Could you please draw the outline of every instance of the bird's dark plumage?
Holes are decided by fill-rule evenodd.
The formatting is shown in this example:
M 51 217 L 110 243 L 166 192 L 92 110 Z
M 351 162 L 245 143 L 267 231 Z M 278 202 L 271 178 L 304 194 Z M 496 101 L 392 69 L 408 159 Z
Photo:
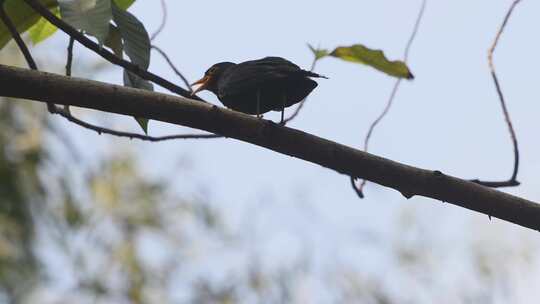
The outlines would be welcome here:
M 281 111 L 285 108 L 297 103 L 305 99 L 318 84 L 309 77 L 325 77 L 318 74 L 304 70 L 295 64 L 285 59 L 278 57 L 266 57 L 261 59 L 243 62 L 239 64 L 224 62 L 216 64 L 206 71 L 205 77 L 196 83 L 202 83 L 202 87 L 197 90 L 206 89 L 214 93 L 225 106 L 234 110 L 250 114 L 261 114 L 270 111 Z

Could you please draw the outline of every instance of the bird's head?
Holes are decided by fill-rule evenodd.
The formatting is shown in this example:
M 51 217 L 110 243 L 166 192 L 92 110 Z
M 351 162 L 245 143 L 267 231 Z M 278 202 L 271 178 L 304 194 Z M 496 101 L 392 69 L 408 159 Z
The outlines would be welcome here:
M 191 93 L 193 95 L 203 90 L 208 90 L 212 92 L 217 95 L 217 84 L 219 80 L 225 71 L 231 67 L 237 65 L 231 62 L 223 62 L 212 65 L 205 73 L 204 77 L 198 80 L 191 85 L 193 86 L 197 85 L 201 85 Z

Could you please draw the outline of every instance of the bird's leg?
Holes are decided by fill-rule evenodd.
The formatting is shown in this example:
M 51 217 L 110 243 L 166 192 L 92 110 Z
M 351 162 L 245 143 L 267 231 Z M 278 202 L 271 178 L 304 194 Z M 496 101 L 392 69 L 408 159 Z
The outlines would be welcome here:
M 256 106 L 257 118 L 261 118 L 260 111 L 260 90 L 257 90 L 257 102 Z
M 284 125 L 285 124 L 284 117 L 284 112 L 285 108 L 286 100 L 287 99 L 286 94 L 283 94 L 282 103 L 281 118 L 280 125 Z

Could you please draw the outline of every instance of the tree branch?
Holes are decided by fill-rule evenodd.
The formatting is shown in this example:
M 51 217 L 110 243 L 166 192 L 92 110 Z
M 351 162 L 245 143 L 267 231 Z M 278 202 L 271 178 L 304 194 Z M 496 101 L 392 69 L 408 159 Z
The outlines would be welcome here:
M 24 41 L 22 39 L 11 19 L 7 14 L 4 8 L 4 0 L 0 1 L 0 18 L 10 33 L 24 57 L 30 69 L 37 70 L 37 65 Z
M 181 97 L 124 87 L 93 81 L 28 70 L 0 65 L 0 96 L 29 99 L 38 101 L 69 105 L 161 121 L 203 130 L 257 145 L 280 153 L 308 161 L 350 176 L 361 178 L 397 190 L 408 198 L 417 195 L 428 197 L 476 211 L 536 230 L 540 230 L 540 205 L 533 202 L 468 181 L 446 175 L 438 171 L 425 170 L 396 162 L 364 152 L 294 129 L 282 126 L 241 113 Z

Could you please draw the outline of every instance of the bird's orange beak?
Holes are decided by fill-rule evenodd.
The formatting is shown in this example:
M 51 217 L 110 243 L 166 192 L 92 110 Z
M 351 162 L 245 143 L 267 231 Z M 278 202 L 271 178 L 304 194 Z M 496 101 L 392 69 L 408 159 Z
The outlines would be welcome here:
M 204 77 L 191 84 L 192 87 L 199 84 L 201 85 L 190 94 L 193 95 L 207 88 L 210 81 L 211 77 L 207 75 L 204 76 Z

